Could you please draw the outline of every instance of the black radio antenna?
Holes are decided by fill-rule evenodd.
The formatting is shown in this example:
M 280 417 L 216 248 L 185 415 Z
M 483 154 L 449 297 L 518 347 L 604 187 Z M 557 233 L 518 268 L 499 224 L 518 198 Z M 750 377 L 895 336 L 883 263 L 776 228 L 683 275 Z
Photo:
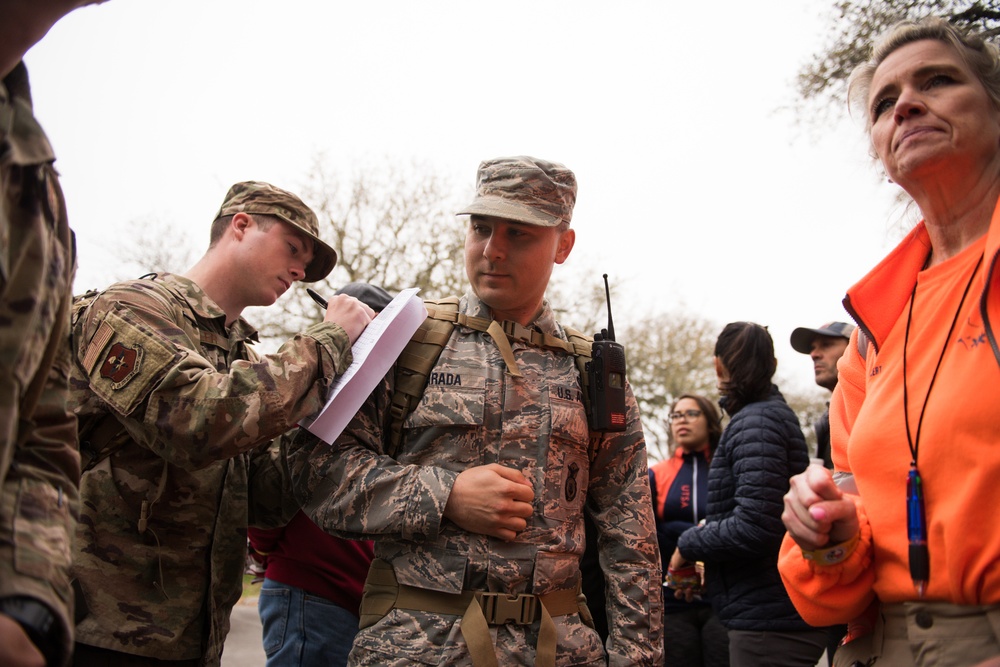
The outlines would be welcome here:
M 603 274 L 606 292 L 606 298 L 608 314 L 608 320 L 607 339 L 613 341 L 615 340 L 615 336 L 612 315 L 610 299 L 610 294 L 608 282 L 608 274 Z

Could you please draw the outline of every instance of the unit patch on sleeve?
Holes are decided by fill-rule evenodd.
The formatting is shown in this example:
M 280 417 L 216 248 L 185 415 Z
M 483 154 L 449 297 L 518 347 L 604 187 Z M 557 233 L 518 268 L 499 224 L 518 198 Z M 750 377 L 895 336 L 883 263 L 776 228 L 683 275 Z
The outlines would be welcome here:
M 111 347 L 108 355 L 101 366 L 100 376 L 112 380 L 111 388 L 117 391 L 123 387 L 139 372 L 144 354 L 142 346 L 136 345 L 131 348 L 120 342 L 116 342 Z
M 85 354 L 91 391 L 119 414 L 128 415 L 137 407 L 169 371 L 180 357 L 181 351 L 170 344 L 168 339 L 150 330 L 143 324 L 133 319 L 130 313 L 124 310 L 106 312 L 99 334 L 95 335 Z

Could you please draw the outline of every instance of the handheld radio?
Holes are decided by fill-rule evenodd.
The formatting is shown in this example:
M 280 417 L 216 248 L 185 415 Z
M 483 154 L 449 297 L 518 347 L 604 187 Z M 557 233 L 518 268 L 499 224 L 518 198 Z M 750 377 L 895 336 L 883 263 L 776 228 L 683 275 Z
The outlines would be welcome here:
M 590 424 L 591 429 L 597 431 L 624 431 L 626 427 L 625 377 L 626 367 L 624 347 L 615 341 L 607 273 L 604 276 L 608 313 L 608 327 L 595 334 L 591 354 L 592 360 L 585 365 L 588 375 L 588 391 L 591 405 Z

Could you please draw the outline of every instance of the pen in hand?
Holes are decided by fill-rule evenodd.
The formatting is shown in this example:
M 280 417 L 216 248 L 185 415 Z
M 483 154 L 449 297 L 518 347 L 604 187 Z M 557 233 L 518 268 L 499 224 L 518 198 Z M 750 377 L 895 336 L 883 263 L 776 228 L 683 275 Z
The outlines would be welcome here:
M 324 310 L 328 308 L 328 301 L 319 294 L 311 288 L 306 288 L 307 293 L 317 304 L 321 306 Z

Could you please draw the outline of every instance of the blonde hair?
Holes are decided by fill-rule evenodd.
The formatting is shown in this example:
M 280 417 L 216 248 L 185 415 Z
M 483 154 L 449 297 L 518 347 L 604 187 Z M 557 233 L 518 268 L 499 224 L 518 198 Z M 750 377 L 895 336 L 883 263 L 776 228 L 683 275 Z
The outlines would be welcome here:
M 870 59 L 853 70 L 848 82 L 848 103 L 852 110 L 860 109 L 865 119 L 866 129 L 870 131 L 872 123 L 870 113 L 867 107 L 871 84 L 875 71 L 890 54 L 908 44 L 923 40 L 935 40 L 950 45 L 983 85 L 995 108 L 1000 109 L 1000 50 L 977 32 L 964 30 L 939 17 L 926 17 L 921 19 L 901 21 L 890 28 L 873 43 Z

